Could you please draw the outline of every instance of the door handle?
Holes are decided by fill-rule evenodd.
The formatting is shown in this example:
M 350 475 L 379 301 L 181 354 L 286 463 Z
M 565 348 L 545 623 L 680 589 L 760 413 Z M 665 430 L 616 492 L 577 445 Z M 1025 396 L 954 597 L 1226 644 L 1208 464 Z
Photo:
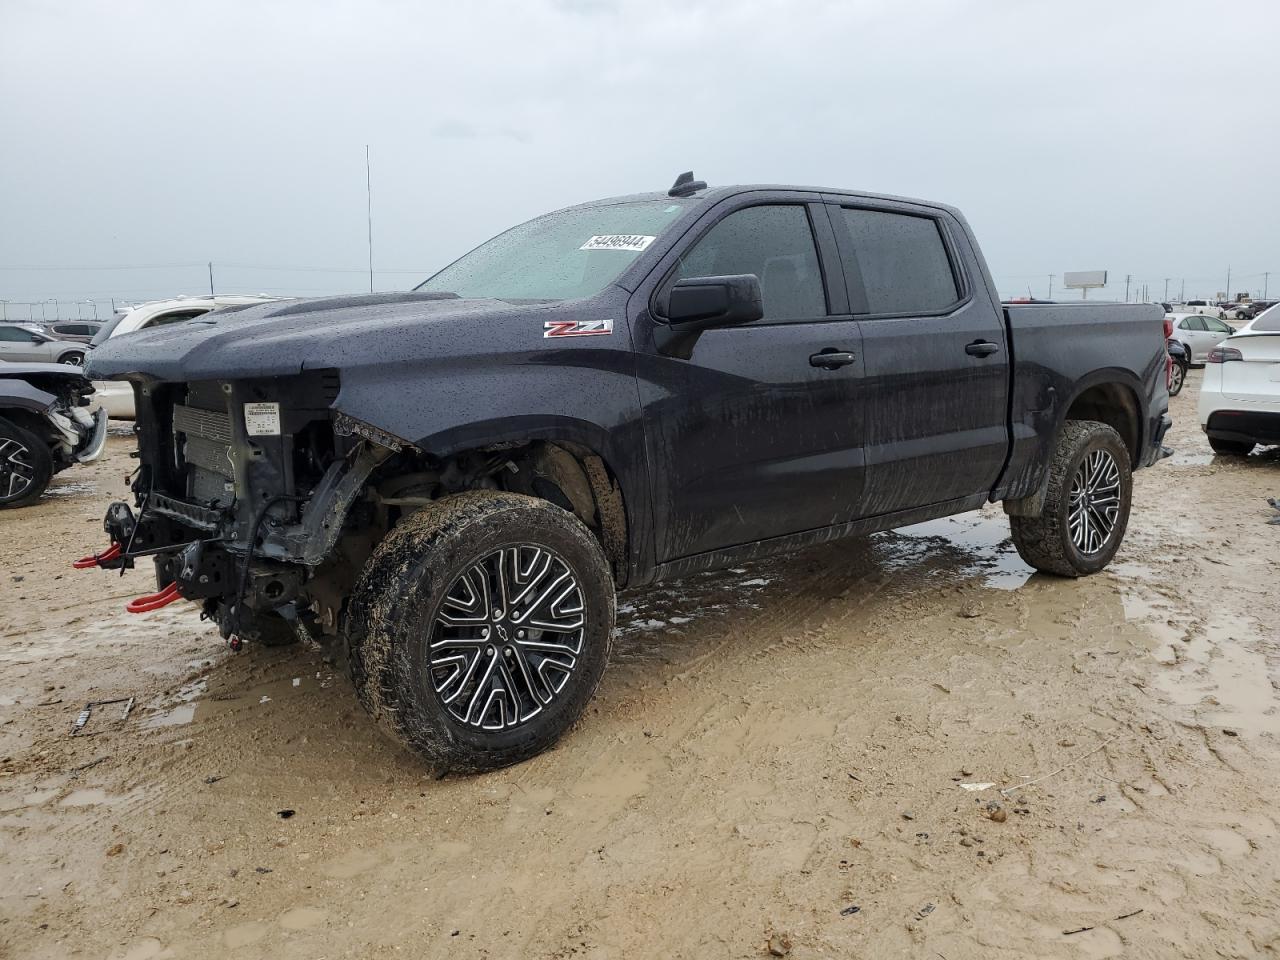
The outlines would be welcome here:
M 998 344 L 989 341 L 977 340 L 965 346 L 965 351 L 968 355 L 978 357 L 987 357 L 996 353 L 999 349 Z
M 856 358 L 853 352 L 839 351 L 832 348 L 828 348 L 809 357 L 810 366 L 829 370 L 833 370 L 853 364 Z

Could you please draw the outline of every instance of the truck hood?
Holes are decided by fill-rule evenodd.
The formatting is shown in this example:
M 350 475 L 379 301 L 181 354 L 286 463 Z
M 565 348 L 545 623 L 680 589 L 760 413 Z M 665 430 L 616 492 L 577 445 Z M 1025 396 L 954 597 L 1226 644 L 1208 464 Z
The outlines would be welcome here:
M 561 303 L 517 303 L 485 299 L 464 299 L 432 293 L 392 293 L 279 301 L 222 309 L 189 321 L 115 337 L 90 352 L 85 370 L 92 379 L 150 379 L 173 381 L 289 376 L 308 370 L 371 365 L 390 366 L 482 350 L 476 342 L 486 341 L 491 352 L 495 333 L 517 321 L 535 337 L 542 337 L 542 315 L 554 313 Z

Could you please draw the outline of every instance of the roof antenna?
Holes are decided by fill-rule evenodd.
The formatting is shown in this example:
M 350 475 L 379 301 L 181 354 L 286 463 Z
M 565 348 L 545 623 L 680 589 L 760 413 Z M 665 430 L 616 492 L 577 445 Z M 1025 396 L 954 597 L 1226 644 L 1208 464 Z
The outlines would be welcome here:
M 695 180 L 692 170 L 679 174 L 668 193 L 672 197 L 685 197 L 707 188 L 707 182 Z

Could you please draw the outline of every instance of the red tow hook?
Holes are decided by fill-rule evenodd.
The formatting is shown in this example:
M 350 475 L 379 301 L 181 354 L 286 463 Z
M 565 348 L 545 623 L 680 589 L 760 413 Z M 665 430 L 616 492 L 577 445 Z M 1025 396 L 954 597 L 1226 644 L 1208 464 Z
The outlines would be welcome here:
M 173 581 L 157 593 L 137 597 L 126 605 L 127 612 L 137 614 L 153 611 L 169 604 L 180 598 L 176 581 Z
M 104 563 L 118 558 L 122 550 L 120 543 L 113 542 L 107 550 L 100 554 L 93 554 L 82 558 L 73 562 L 73 569 L 85 569 L 100 566 Z

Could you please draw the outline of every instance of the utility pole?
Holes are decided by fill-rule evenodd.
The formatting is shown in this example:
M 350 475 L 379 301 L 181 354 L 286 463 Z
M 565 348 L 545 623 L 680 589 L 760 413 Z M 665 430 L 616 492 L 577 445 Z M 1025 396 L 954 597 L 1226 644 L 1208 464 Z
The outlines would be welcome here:
M 1053 294 L 1053 282 L 1056 275 L 1050 274 L 1048 277 L 1048 299 L 1052 300 Z
M 212 262 L 208 262 L 209 287 L 210 291 L 210 296 L 211 298 L 215 296 L 212 266 Z
M 1180 303 L 1185 303 L 1185 279 L 1181 279 L 1181 290 L 1179 298 Z
M 1169 283 L 1172 278 L 1164 278 L 1164 292 L 1163 301 L 1168 303 L 1168 289 Z
M 1264 272 L 1264 289 L 1263 300 L 1267 300 L 1268 296 L 1269 272 Z
M 1227 300 L 1231 300 L 1231 267 L 1228 265 L 1225 293 L 1225 297 Z
M 371 295 L 374 291 L 373 262 L 371 204 L 371 169 L 369 144 L 366 144 L 366 176 L 367 198 L 367 232 L 369 279 L 369 288 Z
M 7 308 L 8 300 L 0 300 L 0 306 L 3 310 L 3 321 L 7 322 Z
M 1132 279 L 1132 275 L 1126 275 L 1125 281 L 1126 285 L 1125 296 L 1125 302 L 1128 303 L 1129 299 L 1130 283 Z

